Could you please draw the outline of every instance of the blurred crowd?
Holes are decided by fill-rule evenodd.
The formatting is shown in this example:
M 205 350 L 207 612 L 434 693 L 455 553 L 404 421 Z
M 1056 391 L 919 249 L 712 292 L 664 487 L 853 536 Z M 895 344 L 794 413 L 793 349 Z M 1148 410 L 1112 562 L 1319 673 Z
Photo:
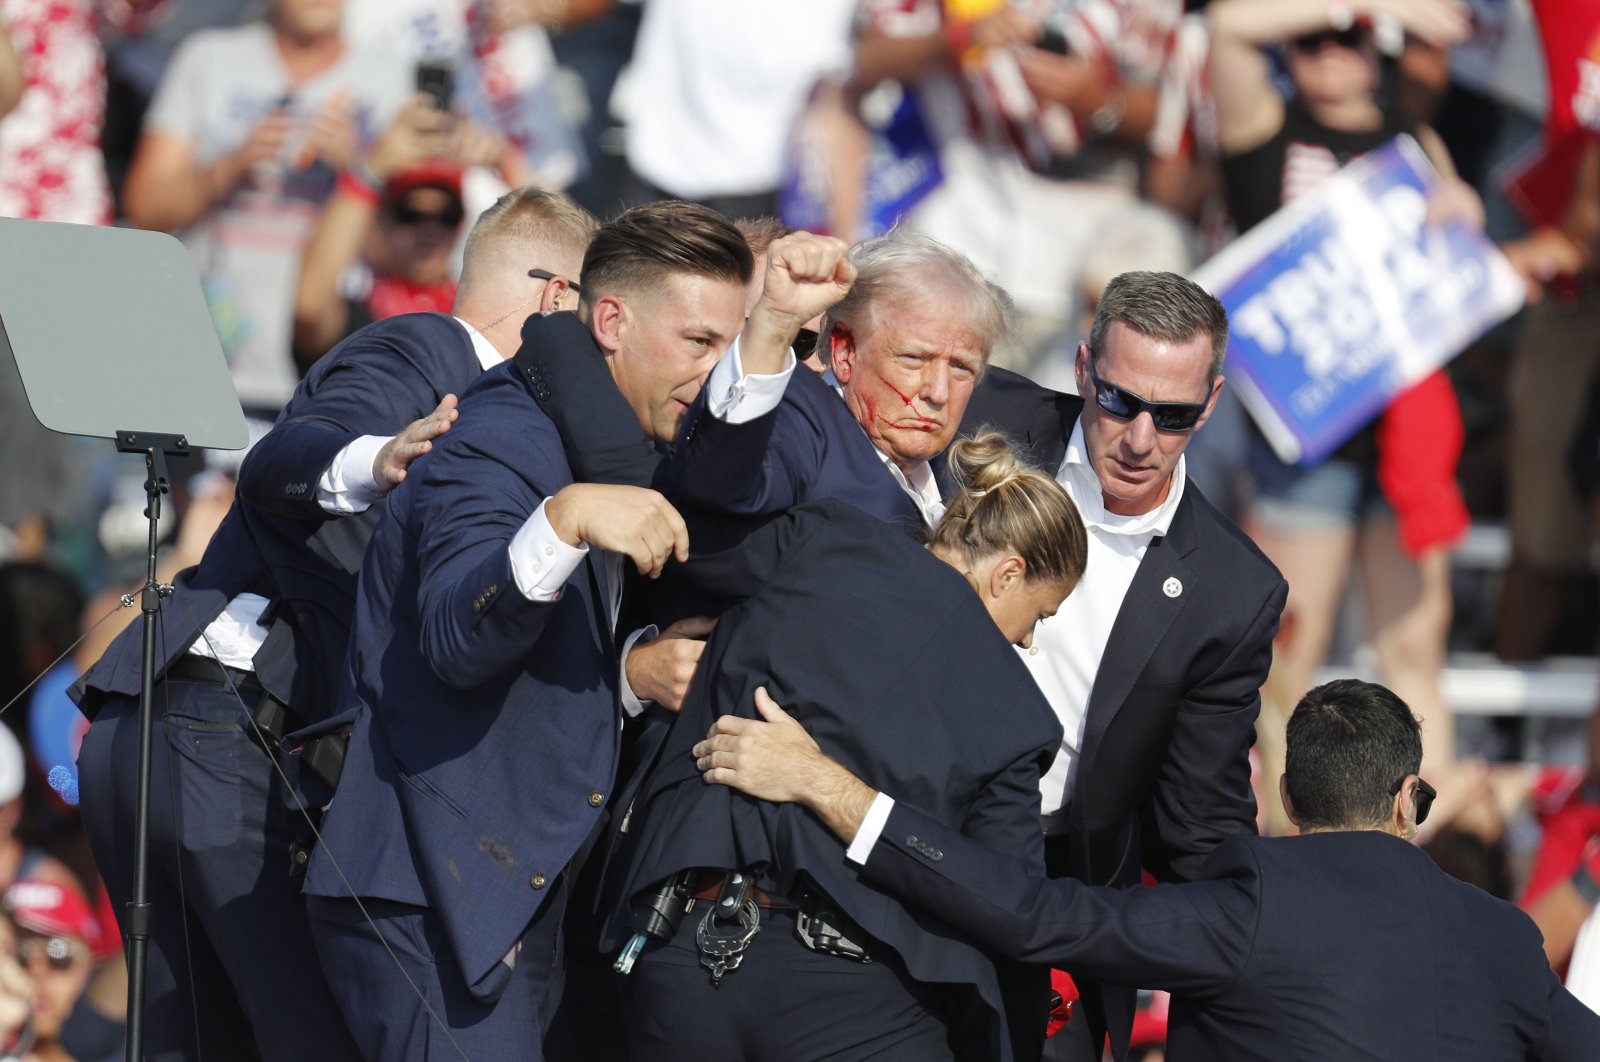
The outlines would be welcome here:
M 1228 391 L 1188 452 L 1189 474 L 1282 571 L 1290 590 L 1257 730 L 1262 832 L 1291 830 L 1276 792 L 1287 713 L 1333 655 L 1367 643 L 1384 682 L 1426 720 L 1423 770 L 1442 794 L 1420 840 L 1446 870 L 1533 911 L 1559 968 L 1592 906 L 1564 885 L 1600 840 L 1600 717 L 1552 763 L 1522 763 L 1517 720 L 1457 731 L 1441 683 L 1450 651 L 1492 651 L 1508 663 L 1595 653 L 1600 607 L 1593 566 L 1600 456 L 1600 0 L 808 0 L 0 0 L 0 216 L 169 231 L 189 250 L 252 432 L 264 434 L 316 361 L 358 328 L 397 314 L 452 310 L 471 223 L 510 187 L 560 189 L 603 220 L 657 199 L 688 199 L 741 222 L 758 260 L 775 237 L 796 228 L 858 241 L 900 226 L 957 248 L 1014 300 L 1014 328 L 990 360 L 1058 390 L 1076 390 L 1073 356 L 1110 279 L 1131 269 L 1186 273 L 1347 163 L 1402 133 L 1414 136 L 1441 178 L 1434 215 L 1483 228 L 1527 282 L 1528 308 L 1403 395 L 1327 460 L 1308 470 L 1282 462 Z M 10 363 L 0 372 L 0 666 L 0 888 L 0 987 L 13 978 L 7 934 L 33 1001 L 31 1058 L 91 1060 L 119 1055 L 123 978 L 116 926 L 77 820 L 76 745 L 87 726 L 65 691 L 138 611 L 118 604 L 144 570 L 143 466 L 98 441 L 56 436 L 35 424 Z M 238 454 L 181 460 L 160 565 L 165 578 L 197 561 L 232 500 Z M 1452 570 L 1451 554 L 1471 523 L 1509 531 L 1505 570 L 1488 588 Z M 1349 596 L 1359 603 L 1354 638 L 1341 625 Z

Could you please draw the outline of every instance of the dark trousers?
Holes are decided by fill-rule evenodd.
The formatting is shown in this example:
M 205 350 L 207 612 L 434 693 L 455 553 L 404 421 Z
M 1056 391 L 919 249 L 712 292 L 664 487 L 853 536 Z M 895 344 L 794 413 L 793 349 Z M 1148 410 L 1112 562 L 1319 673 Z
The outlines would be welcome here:
M 946 1023 L 933 1004 L 934 990 L 911 979 L 888 950 L 867 964 L 809 951 L 796 936 L 793 910 L 763 910 L 761 926 L 738 969 L 728 972 L 717 987 L 697 958 L 696 931 L 706 909 L 699 903 L 684 918 L 673 940 L 648 946 L 621 985 L 630 1058 L 638 1062 L 851 1062 L 938 1062 L 952 1059 Z
M 505 1059 L 540 1062 L 546 1019 L 557 1007 L 562 984 L 561 923 L 564 895 L 552 895 L 523 935 L 508 984 L 495 1000 L 486 1002 L 472 995 L 435 910 L 371 897 L 360 900 L 307 896 L 306 901 L 323 968 L 364 1058 L 372 1062 L 401 1062 L 464 1058 L 484 1062 Z
M 303 819 L 286 804 L 282 783 L 265 751 L 251 739 L 239 701 L 226 687 L 171 678 L 156 686 L 152 760 L 149 885 L 154 920 L 148 954 L 146 1056 L 154 1062 L 182 1059 L 344 1060 L 358 1057 L 318 964 L 291 859 L 291 847 L 310 833 Z M 82 816 L 93 854 L 120 919 L 133 891 L 138 729 L 137 698 L 109 697 L 83 739 L 79 757 Z M 246 690 L 239 695 L 252 710 L 259 693 Z

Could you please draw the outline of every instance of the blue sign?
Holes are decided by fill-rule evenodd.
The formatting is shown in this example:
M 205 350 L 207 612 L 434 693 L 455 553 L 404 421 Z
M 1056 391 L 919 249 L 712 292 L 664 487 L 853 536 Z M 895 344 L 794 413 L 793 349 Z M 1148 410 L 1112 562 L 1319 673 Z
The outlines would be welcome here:
M 882 122 L 873 124 L 862 176 L 863 191 L 857 238 L 866 238 L 886 232 L 943 180 L 938 152 L 926 125 L 916 93 L 895 89 L 901 94 Z M 796 130 L 778 196 L 778 215 L 786 225 L 814 232 L 830 232 L 829 203 L 830 182 L 841 178 L 832 164 L 832 149 L 825 127 L 803 116 Z
M 1276 213 L 1200 268 L 1193 279 L 1218 297 L 1229 311 L 1230 335 L 1226 375 L 1282 460 L 1308 466 L 1319 462 L 1385 409 L 1393 396 L 1424 378 L 1521 305 L 1525 289 L 1519 276 L 1480 231 L 1465 223 L 1428 224 L 1428 197 L 1440 181 L 1415 141 L 1404 135 L 1351 164 L 1307 196 Z

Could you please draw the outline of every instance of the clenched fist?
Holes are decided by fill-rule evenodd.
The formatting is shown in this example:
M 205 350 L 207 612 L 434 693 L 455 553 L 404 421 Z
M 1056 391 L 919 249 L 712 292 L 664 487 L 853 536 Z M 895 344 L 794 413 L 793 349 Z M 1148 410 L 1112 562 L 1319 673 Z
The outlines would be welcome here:
M 690 553 L 687 529 L 682 517 L 662 495 L 653 490 L 630 486 L 595 484 L 572 484 L 557 492 L 547 503 L 546 516 L 556 534 L 570 546 L 588 545 L 632 558 L 640 573 L 656 579 L 670 556 L 684 562 Z

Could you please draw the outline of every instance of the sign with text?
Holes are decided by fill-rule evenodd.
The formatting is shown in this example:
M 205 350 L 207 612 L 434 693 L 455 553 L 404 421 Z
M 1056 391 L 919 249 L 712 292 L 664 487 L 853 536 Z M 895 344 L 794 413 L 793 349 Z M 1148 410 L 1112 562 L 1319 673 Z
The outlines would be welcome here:
M 1230 335 L 1226 374 L 1265 436 L 1283 461 L 1309 466 L 1319 462 L 1384 410 L 1394 395 L 1421 380 L 1523 304 L 1524 284 L 1516 272 L 1480 231 L 1463 222 L 1428 224 L 1428 197 L 1440 180 L 1414 139 L 1404 135 L 1352 163 L 1309 194 L 1277 212 L 1202 266 L 1192 278 L 1219 298 L 1229 311 Z

